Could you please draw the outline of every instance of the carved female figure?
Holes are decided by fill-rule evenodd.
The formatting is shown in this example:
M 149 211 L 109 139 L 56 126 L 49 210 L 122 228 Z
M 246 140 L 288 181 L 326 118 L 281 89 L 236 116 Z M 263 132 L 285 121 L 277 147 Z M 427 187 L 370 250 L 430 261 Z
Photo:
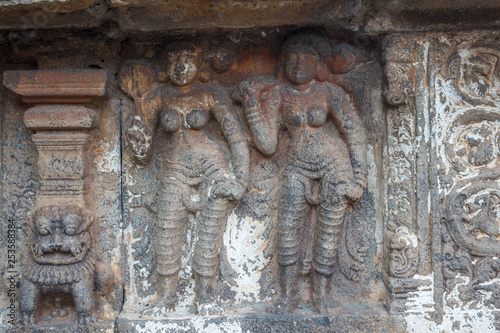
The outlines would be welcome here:
M 184 234 L 189 212 L 198 212 L 197 237 L 193 258 L 198 312 L 203 315 L 223 312 L 212 295 L 224 222 L 227 217 L 229 201 L 241 198 L 246 188 L 249 163 L 249 154 L 246 141 L 227 95 L 218 85 L 197 83 L 200 74 L 201 60 L 201 49 L 191 44 L 173 46 L 168 54 L 167 76 L 172 84 L 150 90 L 153 75 L 146 65 L 122 66 L 122 74 L 134 67 L 132 75 L 123 75 L 121 84 L 123 89 L 134 95 L 138 114 L 126 134 L 134 156 L 144 162 L 149 158 L 153 136 L 159 123 L 170 136 L 171 144 L 167 151 L 167 157 L 159 178 L 161 184 L 158 195 L 158 220 L 156 250 L 159 293 L 158 305 L 173 309 L 177 300 L 178 275 L 181 267 L 182 246 L 186 238 Z M 215 119 L 228 144 L 234 173 L 230 171 L 228 162 L 221 147 L 208 133 L 206 127 L 211 117 Z M 199 200 L 192 200 L 195 189 L 199 194 Z
M 265 155 L 273 154 L 276 150 L 280 129 L 288 131 L 290 139 L 284 173 L 279 215 L 277 258 L 281 268 L 282 291 L 280 300 L 270 311 L 276 313 L 291 313 L 298 304 L 296 285 L 299 272 L 300 251 L 304 230 L 304 222 L 309 211 L 312 220 L 308 234 L 310 241 L 315 240 L 310 250 L 313 257 L 313 290 L 312 297 L 314 306 L 322 313 L 328 311 L 327 301 L 327 286 L 336 262 L 338 240 L 347 206 L 361 198 L 366 186 L 366 139 L 361 120 L 348 94 L 338 86 L 324 81 L 326 77 L 321 61 L 328 53 L 329 44 L 321 37 L 314 35 L 297 35 L 288 39 L 283 48 L 284 76 L 276 79 L 253 78 L 240 84 L 239 90 L 246 116 L 256 147 Z M 330 118 L 333 123 L 333 130 L 328 125 Z M 303 272 L 307 273 L 307 267 L 303 267 Z

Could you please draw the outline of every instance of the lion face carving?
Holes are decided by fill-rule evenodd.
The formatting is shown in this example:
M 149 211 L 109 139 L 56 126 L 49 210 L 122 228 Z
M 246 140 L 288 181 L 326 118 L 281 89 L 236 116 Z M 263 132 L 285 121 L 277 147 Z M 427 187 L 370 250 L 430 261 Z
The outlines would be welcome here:
M 31 251 L 33 255 L 33 259 L 39 264 L 60 265 L 68 265 L 82 261 L 91 248 L 92 242 L 91 234 L 89 229 L 92 223 L 91 214 L 85 209 L 76 205 L 68 204 L 55 204 L 41 207 L 36 210 L 32 217 L 32 223 L 28 224 L 32 226 L 31 235 Z

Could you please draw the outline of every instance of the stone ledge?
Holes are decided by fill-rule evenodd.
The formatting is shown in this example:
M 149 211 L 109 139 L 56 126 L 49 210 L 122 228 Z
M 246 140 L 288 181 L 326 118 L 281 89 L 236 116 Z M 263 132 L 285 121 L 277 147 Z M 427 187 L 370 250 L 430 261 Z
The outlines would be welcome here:
M 280 316 L 263 313 L 259 314 L 233 315 L 217 317 L 203 317 L 191 315 L 182 316 L 173 314 L 173 318 L 153 319 L 137 319 L 137 314 L 124 312 L 118 318 L 116 324 L 117 331 L 126 333 L 139 332 L 178 333 L 203 332 L 227 332 L 236 333 L 257 332 L 261 333 L 270 332 L 285 332 L 289 333 L 298 332 L 318 332 L 347 332 L 364 332 L 371 333 L 387 331 L 389 319 L 387 312 L 381 307 L 369 307 L 360 305 L 357 312 L 355 307 L 349 310 L 344 309 L 335 314 L 323 315 L 310 313 L 306 315 L 299 313 L 291 315 Z M 303 312 L 299 309 L 295 312 Z
M 0 12 L 4 12 L 26 10 L 31 11 L 40 10 L 44 10 L 55 13 L 67 13 L 87 8 L 97 0 L 0 0 Z
M 75 333 L 111 333 L 115 332 L 115 321 L 100 321 L 99 319 L 93 328 L 80 328 L 76 326 L 64 327 L 31 327 L 29 328 L 18 325 L 14 326 L 7 324 L 0 324 L 0 332 L 13 333 L 70 333 L 68 332 Z

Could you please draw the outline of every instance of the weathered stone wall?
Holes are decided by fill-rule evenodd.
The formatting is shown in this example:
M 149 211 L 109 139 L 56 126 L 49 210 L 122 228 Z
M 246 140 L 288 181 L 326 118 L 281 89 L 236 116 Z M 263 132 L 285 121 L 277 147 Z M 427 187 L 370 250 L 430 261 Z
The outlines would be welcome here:
M 53 332 L 60 331 L 177 332 L 438 332 L 494 332 L 497 328 L 499 299 L 498 254 L 500 192 L 498 180 L 500 81 L 499 5 L 495 2 L 367 1 L 24 1 L 0 0 L 0 70 L 5 76 L 0 95 L 2 160 L 0 250 L 2 282 L 0 289 L 1 330 Z M 76 283 L 53 277 L 66 268 L 64 246 L 74 242 L 63 227 L 68 204 L 94 221 L 73 236 L 79 240 L 90 234 L 89 255 L 96 256 L 96 265 L 78 278 L 88 281 L 89 293 L 71 293 Z M 305 93 L 294 79 L 288 53 L 313 56 L 315 69 Z M 34 265 L 38 245 L 43 253 L 63 252 L 39 267 L 55 267 L 41 283 Z M 275 151 L 262 151 L 270 140 L 259 126 L 272 124 L 274 115 L 282 121 Z M 173 67 L 174 61 L 197 68 L 196 77 L 183 88 Z M 81 117 L 77 126 L 68 124 L 74 105 L 96 113 L 95 122 L 87 126 Z M 333 271 L 325 273 L 316 259 L 325 253 L 319 245 L 322 241 L 334 250 Z M 285 252 L 300 240 L 297 264 L 285 263 Z M 89 136 L 79 156 L 67 152 L 81 135 Z M 91 74 L 106 70 L 105 80 L 89 81 L 70 70 Z M 72 139 L 48 152 L 43 148 L 59 135 Z M 82 294 L 93 301 L 90 321 L 77 296 Z M 307 111 L 324 102 L 330 103 L 324 116 Z M 209 251 L 216 252 L 216 273 L 201 273 L 210 268 Z M 199 126 L 189 115 L 198 110 L 209 118 Z M 50 236 L 44 233 L 42 216 L 49 214 Z M 211 172 L 197 166 L 204 158 L 211 162 Z M 81 164 L 74 173 L 68 171 L 74 158 Z M 292 229 L 290 220 L 304 223 L 303 229 Z M 29 317 L 28 302 L 36 302 L 33 317 Z M 169 262 L 180 256 L 180 272 Z M 173 126 L 171 108 L 182 121 Z M 311 139 L 319 127 L 326 137 Z M 93 84 L 105 86 L 105 92 L 97 94 Z M 26 82 L 12 79 L 32 72 Z M 214 196 L 218 183 L 225 194 Z M 290 155 L 297 150 L 301 165 Z M 54 246 L 58 232 L 62 246 Z M 298 267 L 292 275 L 287 267 Z

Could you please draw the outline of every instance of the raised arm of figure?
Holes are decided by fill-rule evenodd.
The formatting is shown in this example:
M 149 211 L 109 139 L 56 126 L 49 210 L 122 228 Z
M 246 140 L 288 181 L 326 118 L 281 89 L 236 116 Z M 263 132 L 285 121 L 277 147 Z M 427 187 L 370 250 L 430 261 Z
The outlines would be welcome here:
M 235 179 L 234 178 L 235 188 L 231 189 L 230 194 L 231 199 L 241 199 L 247 187 L 248 182 L 249 166 L 250 157 L 247 142 L 242 129 L 237 120 L 235 112 L 231 103 L 230 102 L 226 93 L 219 89 L 215 88 L 213 92 L 213 106 L 211 110 L 212 114 L 219 124 L 221 130 L 227 141 L 232 157 L 232 161 Z
M 252 78 L 241 83 L 238 87 L 242 104 L 244 108 L 247 121 L 256 147 L 265 155 L 270 155 L 274 153 L 277 147 L 280 123 L 279 107 L 281 103 L 279 91 L 277 87 L 277 81 L 264 78 Z
M 344 90 L 337 86 L 329 85 L 330 97 L 330 109 L 336 125 L 346 141 L 349 150 L 351 162 L 354 174 L 354 183 L 349 192 L 349 199 L 353 201 L 359 200 L 367 186 L 367 158 L 366 133 L 361 118 L 350 97 Z

